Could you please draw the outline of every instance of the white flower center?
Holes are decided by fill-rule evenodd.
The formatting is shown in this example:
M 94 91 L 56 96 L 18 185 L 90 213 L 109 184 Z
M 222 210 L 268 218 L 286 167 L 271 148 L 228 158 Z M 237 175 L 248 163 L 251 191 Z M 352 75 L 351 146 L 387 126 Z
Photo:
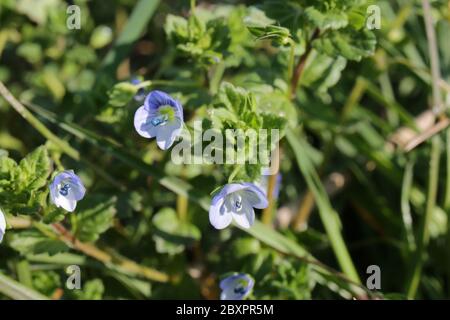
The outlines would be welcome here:
M 243 206 L 243 200 L 244 200 L 242 196 L 239 192 L 235 192 L 230 195 L 228 200 L 229 200 L 231 207 L 232 208 L 234 212 L 238 212 L 242 210 Z

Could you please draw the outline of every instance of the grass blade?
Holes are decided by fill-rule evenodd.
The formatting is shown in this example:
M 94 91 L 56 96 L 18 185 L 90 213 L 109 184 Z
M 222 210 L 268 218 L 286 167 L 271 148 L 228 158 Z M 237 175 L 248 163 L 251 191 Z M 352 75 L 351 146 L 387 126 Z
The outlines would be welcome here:
M 0 273 L 0 292 L 5 295 L 12 299 L 19 300 L 48 300 L 48 298 L 41 294 L 31 289 L 12 279 L 5 275 Z
M 293 150 L 299 167 L 304 177 L 309 188 L 314 195 L 317 204 L 320 217 L 328 236 L 335 255 L 342 270 L 351 280 L 360 284 L 360 280 L 351 258 L 341 234 L 339 227 L 340 225 L 340 220 L 337 214 L 331 206 L 328 196 L 316 171 L 308 155 L 306 143 L 302 137 L 296 136 L 294 132 L 289 128 L 286 133 L 287 139 Z

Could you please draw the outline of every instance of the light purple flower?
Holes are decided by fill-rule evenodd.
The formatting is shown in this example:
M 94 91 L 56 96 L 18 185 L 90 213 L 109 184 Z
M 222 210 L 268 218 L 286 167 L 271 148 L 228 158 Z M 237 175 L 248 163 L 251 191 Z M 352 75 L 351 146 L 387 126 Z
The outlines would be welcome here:
M 182 130 L 183 122 L 183 109 L 180 103 L 165 93 L 160 91 L 153 91 L 148 94 L 144 102 L 144 105 L 137 109 L 134 119 L 134 125 L 138 134 L 146 138 L 156 138 L 158 146 L 163 150 L 165 150 L 169 148 L 180 134 Z
M 220 283 L 220 287 L 222 291 L 220 297 L 221 300 L 242 300 L 246 298 L 251 291 L 254 285 L 254 281 L 248 274 L 239 274 L 232 275 L 224 279 Z
M 0 243 L 2 242 L 4 234 L 5 234 L 6 230 L 6 220 L 3 212 L 0 208 Z
M 268 207 L 268 201 L 264 192 L 253 183 L 232 183 L 224 186 L 218 194 L 213 197 L 209 211 L 209 215 L 210 223 L 217 229 L 222 229 L 227 227 L 233 219 L 239 225 L 244 228 L 249 228 L 253 225 L 255 218 L 254 208 L 262 209 Z
M 51 200 L 57 207 L 61 207 L 69 212 L 73 212 L 75 209 L 78 201 L 80 201 L 84 197 L 86 190 L 80 178 L 75 174 L 73 170 L 68 170 L 60 173 L 56 175 L 49 188 L 50 190 L 50 196 Z

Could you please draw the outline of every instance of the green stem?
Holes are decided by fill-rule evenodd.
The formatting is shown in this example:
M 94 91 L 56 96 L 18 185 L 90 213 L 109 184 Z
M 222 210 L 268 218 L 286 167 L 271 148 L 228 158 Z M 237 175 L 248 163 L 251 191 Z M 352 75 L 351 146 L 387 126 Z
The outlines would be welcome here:
M 447 214 L 447 227 L 446 242 L 447 248 L 450 248 L 450 129 L 447 129 L 446 134 L 446 172 L 447 176 L 446 177 L 446 184 L 444 204 L 444 209 Z M 446 267 L 447 273 L 447 287 L 448 297 L 450 297 L 450 250 L 447 250 L 447 269 Z
M 16 269 L 18 278 L 21 283 L 26 286 L 30 288 L 32 288 L 32 280 L 29 262 L 26 260 L 20 260 L 16 265 Z
M 67 142 L 61 139 L 55 135 L 27 109 L 14 97 L 0 80 L 0 93 L 5 99 L 22 117 L 40 133 L 47 139 L 52 142 L 56 145 L 64 152 L 68 155 L 78 161 L 80 158 L 78 151 L 70 147 Z
M 293 79 L 294 66 L 295 62 L 295 43 L 292 39 L 290 42 L 290 48 L 288 66 L 288 81 L 289 85 L 288 86 L 288 90 L 287 95 L 288 93 L 288 98 L 291 98 L 290 95 L 293 90 L 292 88 L 293 82 L 294 81 L 290 81 Z
M 432 140 L 429 176 L 426 209 L 419 231 L 417 239 L 417 248 L 414 256 L 412 265 L 413 267 L 411 275 L 408 283 L 407 294 L 408 299 L 414 299 L 420 282 L 423 265 L 423 256 L 429 240 L 429 226 L 433 212 L 435 208 L 436 204 L 437 193 L 439 177 L 439 166 L 441 151 L 441 145 L 439 136 L 434 136 Z
M 167 86 L 181 88 L 191 88 L 198 87 L 199 84 L 195 82 L 178 81 L 174 80 L 147 80 L 138 84 L 137 87 L 138 89 L 142 88 L 146 88 L 158 86 Z
M 176 202 L 177 211 L 180 221 L 187 221 L 188 202 L 188 198 L 186 196 L 182 195 L 178 195 L 177 198 L 177 204 Z
M 412 187 L 413 183 L 413 174 L 414 162 L 413 160 L 409 160 L 406 165 L 405 171 L 402 184 L 401 195 L 401 209 L 404 228 L 405 236 L 408 246 L 409 252 L 413 252 L 416 247 L 413 229 L 412 224 L 411 210 L 409 202 Z

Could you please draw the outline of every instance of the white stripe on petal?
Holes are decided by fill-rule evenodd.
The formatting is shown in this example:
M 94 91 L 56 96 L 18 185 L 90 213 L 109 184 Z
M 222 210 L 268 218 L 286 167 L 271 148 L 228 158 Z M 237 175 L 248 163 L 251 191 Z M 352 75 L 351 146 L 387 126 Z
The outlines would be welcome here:
M 216 203 L 211 205 L 209 211 L 209 219 L 211 224 L 217 229 L 223 229 L 227 227 L 231 222 L 232 220 L 232 216 L 231 212 L 227 211 L 224 205 L 224 200 L 225 199 L 221 198 Z
M 247 200 L 243 200 L 242 203 L 242 208 L 238 213 L 234 212 L 232 214 L 234 221 L 240 226 L 244 228 L 249 228 L 253 225 L 255 217 L 255 215 L 254 211 L 252 207 L 248 202 Z

